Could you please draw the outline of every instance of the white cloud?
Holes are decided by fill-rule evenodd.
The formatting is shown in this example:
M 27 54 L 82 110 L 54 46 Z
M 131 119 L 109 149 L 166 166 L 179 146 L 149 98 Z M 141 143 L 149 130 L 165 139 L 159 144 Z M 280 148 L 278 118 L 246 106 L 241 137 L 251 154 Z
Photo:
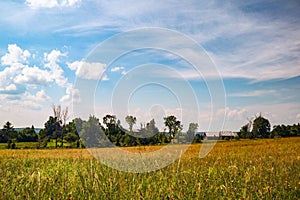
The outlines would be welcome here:
M 11 84 L 9 85 L 4 89 L 7 91 L 15 91 L 17 88 L 15 84 Z
M 31 93 L 26 92 L 24 95 L 24 97 L 28 100 L 38 102 L 50 102 L 51 100 L 51 98 L 46 94 L 44 90 L 41 90 L 39 91 L 34 95 L 29 94 Z
M 72 63 L 68 63 L 68 67 L 72 70 L 76 71 L 76 76 L 80 78 L 92 80 L 97 80 L 101 78 L 102 75 L 103 80 L 108 80 L 108 77 L 104 73 L 106 68 L 106 64 L 100 63 L 91 63 L 83 61 L 76 61 Z
M 80 0 L 26 0 L 25 4 L 26 3 L 29 7 L 36 9 L 41 8 L 46 8 L 63 7 L 72 7 L 77 5 L 82 1 Z
M 2 71 L 0 71 L 0 90 L 4 93 L 9 93 L 13 90 L 10 89 L 14 89 L 12 87 L 12 85 L 15 85 L 15 79 L 14 79 L 17 75 L 21 73 L 21 72 L 24 67 L 22 64 L 20 64 L 16 63 L 9 67 L 7 67 Z M 16 92 L 18 92 L 18 88 L 16 88 Z M 21 92 L 20 90 L 19 92 Z
M 117 66 L 119 67 L 115 67 L 111 69 L 111 72 L 117 72 L 125 69 L 124 68 L 123 66 Z
M 30 53 L 28 50 L 23 50 L 18 46 L 15 44 L 9 44 L 8 47 L 8 53 L 5 54 L 1 59 L 2 65 L 11 65 L 17 63 L 22 63 L 26 62 L 28 57 L 30 57 L 31 54 Z
M 20 74 L 16 76 L 14 81 L 19 84 L 26 84 L 41 85 L 45 85 L 48 83 L 53 81 L 52 77 L 51 79 L 51 74 L 47 71 L 41 69 L 35 66 L 33 67 L 25 66 Z
M 299 112 L 296 116 L 297 119 L 300 119 L 300 114 Z
M 60 66 L 58 64 L 59 60 L 60 62 L 59 58 L 63 56 L 66 56 L 66 53 L 63 53 L 58 50 L 52 50 L 49 54 L 47 53 L 44 54 L 45 61 L 49 63 L 44 64 L 46 68 L 50 69 L 50 76 L 58 85 L 62 87 L 66 87 L 68 85 L 68 81 L 66 77 L 64 77 L 64 72 Z
M 4 86 L 0 87 L 0 95 L 2 93 L 6 94 L 18 92 L 16 91 L 18 90 L 16 85 L 12 83 L 8 85 L 3 87 Z
M 60 100 L 61 103 L 71 103 L 71 101 L 74 103 L 80 103 L 81 101 L 80 97 L 80 93 L 78 89 L 75 89 L 71 87 L 67 87 L 66 89 L 66 93 Z
M 247 116 L 249 112 L 247 109 L 243 108 L 231 108 L 227 107 L 224 109 L 220 109 L 218 110 L 216 115 L 219 116 L 223 116 L 225 110 L 226 118 L 226 120 L 235 121 L 239 121 L 247 119 L 248 116 Z

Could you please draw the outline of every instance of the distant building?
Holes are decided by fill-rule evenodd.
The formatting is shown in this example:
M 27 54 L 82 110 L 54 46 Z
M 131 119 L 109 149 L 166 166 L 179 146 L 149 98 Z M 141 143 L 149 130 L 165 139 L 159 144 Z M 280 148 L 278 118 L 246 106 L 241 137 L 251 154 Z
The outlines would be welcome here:
M 220 131 L 219 134 L 219 138 L 220 140 L 229 139 L 233 139 L 237 136 L 237 132 L 229 131 Z
M 206 137 L 203 139 L 208 140 L 218 140 L 219 136 L 219 132 L 205 132 Z
M 199 134 L 204 136 L 204 140 L 218 140 L 233 139 L 237 136 L 237 132 L 229 131 L 222 131 L 218 132 L 198 132 L 202 134 Z

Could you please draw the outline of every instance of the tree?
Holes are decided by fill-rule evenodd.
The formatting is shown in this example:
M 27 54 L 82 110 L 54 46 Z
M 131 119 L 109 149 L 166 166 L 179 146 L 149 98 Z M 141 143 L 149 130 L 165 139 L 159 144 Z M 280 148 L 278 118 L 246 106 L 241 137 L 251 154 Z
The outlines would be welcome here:
M 252 132 L 253 138 L 259 137 L 262 138 L 269 138 L 270 136 L 270 128 L 271 126 L 269 120 L 266 119 L 261 116 L 258 116 L 253 122 L 253 127 Z
M 176 117 L 172 115 L 172 116 L 165 117 L 164 120 L 165 120 L 164 122 L 165 126 L 169 129 L 169 132 L 170 138 L 174 138 L 176 134 L 182 130 L 182 126 L 180 121 L 179 120 L 178 121 Z
M 27 127 L 18 133 L 18 141 L 21 142 L 36 142 L 38 140 L 38 136 L 33 125 L 31 127 Z
M 85 146 L 89 148 L 94 147 L 107 146 L 107 143 L 108 141 L 105 136 L 104 133 L 103 129 L 99 121 L 99 119 L 92 115 L 90 115 L 88 121 L 83 121 L 82 125 L 82 129 L 80 133 L 79 134 Z M 105 143 L 101 143 L 100 141 L 104 139 Z
M 56 148 L 57 146 L 57 140 L 60 136 L 61 131 L 61 127 L 60 123 L 57 119 L 56 117 L 50 116 L 48 120 L 44 125 L 44 129 L 41 130 L 39 134 L 39 142 L 41 142 L 43 143 L 43 147 L 46 147 L 48 141 L 49 143 L 50 139 L 55 139 L 56 141 Z
M 52 107 L 54 116 L 57 121 L 60 125 L 59 129 L 57 130 L 56 131 L 56 148 L 58 147 L 57 145 L 57 141 L 59 137 L 61 141 L 61 147 L 63 147 L 64 136 L 65 136 L 64 132 L 62 131 L 66 123 L 69 118 L 68 113 L 68 107 L 67 107 L 63 110 L 60 105 L 57 106 L 53 105 Z
M 122 128 L 120 124 L 120 123 L 119 119 L 118 121 L 115 115 L 109 115 L 109 114 L 104 117 L 103 118 L 103 122 L 106 126 L 105 133 L 111 142 L 113 142 L 116 146 L 120 146 L 123 135 L 125 135 L 125 129 Z
M 74 119 L 63 127 L 64 138 L 67 142 L 72 143 L 76 142 L 77 143 L 76 146 L 78 149 L 79 145 L 79 136 L 76 126 L 76 120 Z
M 133 126 L 136 122 L 136 117 L 132 116 L 126 116 L 126 118 L 125 119 L 129 126 L 129 129 L 131 133 L 132 131 Z
M 105 124 L 107 128 L 111 128 L 117 125 L 117 119 L 115 115 L 111 115 L 107 114 L 107 115 L 103 117 L 103 124 Z
M 13 126 L 12 125 L 8 120 L 4 125 L 2 131 L 3 136 L 4 140 L 8 143 L 8 148 L 15 148 L 15 141 L 17 137 L 16 131 L 15 131 Z
M 159 135 L 158 137 L 159 132 L 158 128 L 156 126 L 155 120 L 153 119 L 148 123 L 147 122 L 146 126 L 143 126 L 143 124 L 141 124 L 141 127 L 138 134 L 139 136 L 139 140 L 140 144 L 145 145 L 153 145 L 159 143 L 161 143 L 161 139 Z
M 198 123 L 190 123 L 189 126 L 189 130 L 188 128 L 186 139 L 188 143 L 189 143 L 193 142 L 195 135 L 196 132 L 198 128 Z
M 245 125 L 241 127 L 240 131 L 238 133 L 238 137 L 241 138 L 248 138 L 250 136 L 248 130 L 249 124 L 245 124 Z

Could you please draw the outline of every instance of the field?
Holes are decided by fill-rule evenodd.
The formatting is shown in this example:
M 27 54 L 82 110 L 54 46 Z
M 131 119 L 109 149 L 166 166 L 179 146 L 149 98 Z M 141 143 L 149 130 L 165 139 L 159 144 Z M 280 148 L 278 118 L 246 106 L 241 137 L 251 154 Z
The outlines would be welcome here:
M 281 139 L 249 140 L 222 142 L 218 142 L 210 153 L 204 158 L 199 158 L 199 149 L 202 144 L 191 145 L 181 158 L 172 164 L 155 172 L 143 173 L 128 173 L 115 170 L 102 164 L 91 156 L 87 150 L 83 149 L 24 150 L 0 150 L 0 199 L 300 199 L 300 138 L 283 138 Z M 129 151 L 152 151 L 159 147 L 145 147 L 128 148 Z

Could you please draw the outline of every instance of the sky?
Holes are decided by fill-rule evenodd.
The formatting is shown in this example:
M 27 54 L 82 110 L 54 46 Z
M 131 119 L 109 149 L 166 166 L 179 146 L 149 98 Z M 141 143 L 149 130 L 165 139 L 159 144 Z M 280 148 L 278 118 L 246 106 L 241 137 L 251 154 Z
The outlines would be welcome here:
M 137 117 L 136 129 L 154 118 L 160 130 L 164 129 L 163 116 L 174 115 L 181 120 L 185 132 L 190 122 L 198 122 L 200 131 L 238 130 L 251 119 L 260 114 L 269 120 L 272 126 L 278 124 L 291 124 L 300 123 L 300 4 L 298 0 L 202 1 L 181 1 L 169 0 L 163 1 L 141 0 L 137 1 L 68 0 L 6 0 L 0 2 L 0 123 L 11 122 L 16 128 L 29 126 L 42 127 L 52 113 L 52 105 L 60 105 L 64 108 L 69 107 L 70 120 L 76 117 L 87 119 L 89 115 L 95 115 L 100 119 L 107 114 L 115 114 L 125 128 L 125 115 L 133 115 Z

